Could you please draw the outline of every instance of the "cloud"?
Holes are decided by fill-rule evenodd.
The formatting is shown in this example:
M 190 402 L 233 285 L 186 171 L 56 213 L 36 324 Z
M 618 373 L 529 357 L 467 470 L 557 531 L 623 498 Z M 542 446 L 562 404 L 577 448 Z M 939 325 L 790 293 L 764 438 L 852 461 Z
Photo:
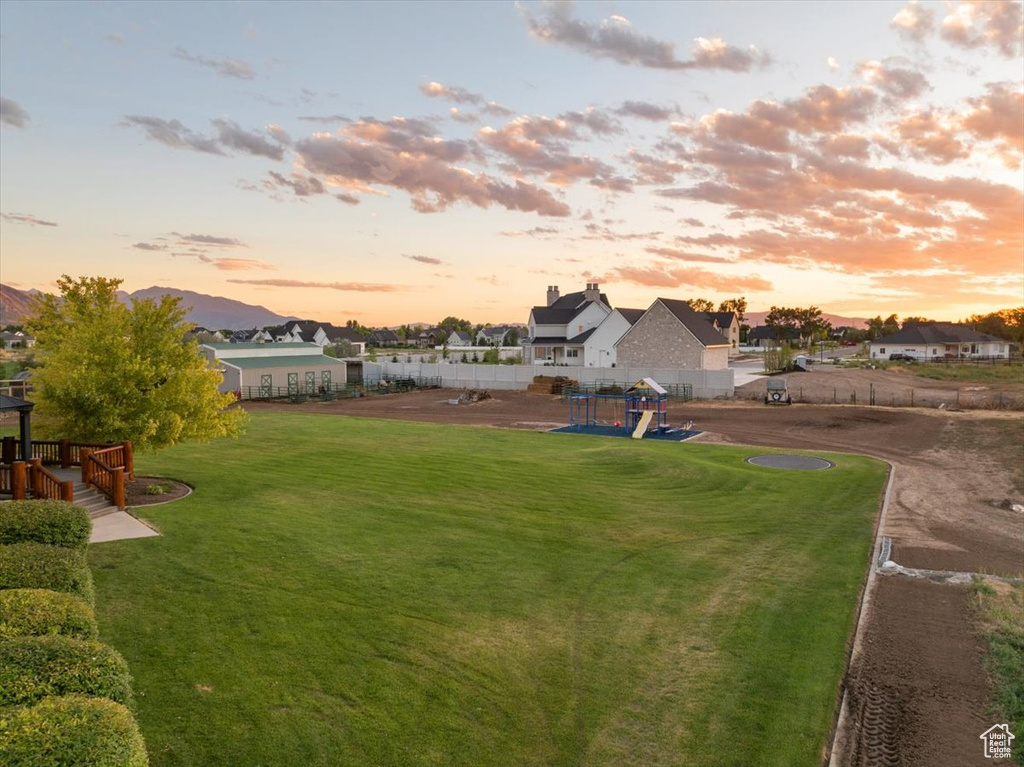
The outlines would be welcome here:
M 604 112 L 594 107 L 589 107 L 583 111 L 570 111 L 559 115 L 559 119 L 563 120 L 572 125 L 586 128 L 596 135 L 606 135 L 621 134 L 623 130 L 619 122 Z
M 907 39 L 920 43 L 934 30 L 934 11 L 921 6 L 917 0 L 912 1 L 892 18 L 891 25 L 899 34 Z
M 218 139 L 221 144 L 232 149 L 256 156 L 261 156 L 276 160 L 283 160 L 283 150 L 279 145 L 272 143 L 261 135 L 255 132 L 246 131 L 234 122 L 222 118 L 218 118 L 211 121 L 218 133 Z
M 225 154 L 214 139 L 197 134 L 186 127 L 178 120 L 167 120 L 151 116 L 127 115 L 122 126 L 137 126 L 143 128 L 149 138 L 172 148 L 187 149 L 209 154 L 221 155 Z
M 450 116 L 452 120 L 466 124 L 479 122 L 479 117 L 477 114 L 469 112 L 462 112 L 456 107 L 450 107 Z
M 214 258 L 210 259 L 201 259 L 212 264 L 216 269 L 226 271 L 265 270 L 275 270 L 277 267 L 269 263 L 254 259 L 238 258 Z
M 572 18 L 572 5 L 565 3 L 546 6 L 545 11 L 539 18 L 524 7 L 519 8 L 526 22 L 530 34 L 543 42 L 559 44 L 574 48 L 596 58 L 609 58 L 622 64 L 669 70 L 714 69 L 742 72 L 770 63 L 770 58 L 752 47 L 745 50 L 729 45 L 720 39 L 697 38 L 692 59 L 684 60 L 676 57 L 674 44 L 635 32 L 630 22 L 622 16 L 614 15 L 598 24 L 592 24 Z
M 637 101 L 626 101 L 615 110 L 615 113 L 624 116 L 632 117 L 650 121 L 666 121 L 678 112 L 675 107 L 664 107 L 653 103 Z
M 139 242 L 132 245 L 132 248 L 150 252 L 165 251 L 170 247 L 166 244 L 160 244 L 143 242 Z
M 191 243 L 210 246 L 233 248 L 248 248 L 246 244 L 235 238 L 216 236 L 204 234 L 192 234 L 184 235 L 177 232 L 170 233 L 178 238 L 180 243 Z
M 260 285 L 265 286 L 287 288 L 301 288 L 328 289 L 349 292 L 395 292 L 405 289 L 401 286 L 388 284 L 362 283 L 318 282 L 281 279 L 227 279 L 229 283 Z
M 276 124 L 268 124 L 265 129 L 267 133 L 280 143 L 286 146 L 290 146 L 292 141 L 288 133 L 280 126 Z
M 943 20 L 940 27 L 940 35 L 947 42 L 968 49 L 991 47 L 1007 58 L 1015 58 L 1021 55 L 1024 45 L 1024 5 L 1020 1 L 1000 0 L 981 0 L 973 2 L 961 2 Z
M 117 32 L 113 32 L 104 36 L 104 40 L 114 46 L 122 46 L 126 42 L 123 33 Z
M 420 263 L 432 265 L 442 265 L 446 263 L 440 259 L 432 257 L 420 255 L 403 255 L 403 257 Z
M 190 53 L 184 48 L 179 46 L 172 53 L 173 57 L 186 61 L 214 70 L 219 76 L 248 80 L 253 80 L 256 76 L 254 69 L 249 63 L 234 59 L 212 59 Z
M 644 250 L 649 253 L 671 259 L 691 262 L 714 263 L 734 263 L 734 259 L 726 257 L 716 256 L 691 252 L 673 248 L 661 247 L 648 247 Z
M 0 218 L 4 220 L 16 223 L 28 224 L 33 226 L 58 227 L 57 223 L 37 218 L 31 214 L 11 213 L 13 214 L 0 214 Z
M 547 236 L 559 234 L 561 230 L 550 227 L 533 227 L 532 229 L 526 230 L 507 230 L 499 232 L 502 236 L 511 237 L 528 236 L 532 237 L 541 236 Z
M 348 123 L 352 121 L 348 116 L 337 114 L 333 115 L 317 116 L 300 116 L 296 119 L 303 121 L 321 123 Z
M 633 267 L 628 266 L 614 268 L 598 281 L 604 283 L 627 282 L 648 287 L 678 288 L 685 285 L 697 289 L 717 291 L 767 291 L 772 289 L 772 283 L 758 275 L 740 276 L 719 273 L 696 267 Z
M 979 139 L 994 142 L 996 153 L 1010 169 L 1018 169 L 1021 165 L 1021 158 L 1024 153 L 1024 94 L 1017 83 L 990 83 L 985 86 L 987 91 L 984 96 L 968 99 L 969 109 L 960 115 L 960 127 Z
M 22 128 L 26 127 L 30 119 L 29 113 L 16 102 L 7 98 L 0 97 L 0 123 L 10 125 L 14 127 Z
M 513 111 L 495 101 L 486 99 L 483 95 L 471 92 L 459 86 L 447 86 L 435 81 L 432 81 L 418 86 L 419 90 L 425 95 L 432 98 L 438 98 L 456 103 L 473 105 L 479 107 L 484 112 L 496 116 L 508 116 L 515 113 Z M 460 119 L 454 116 L 458 110 L 452 109 L 453 119 Z M 469 122 L 469 119 L 462 119 L 463 122 Z
M 841 67 L 839 63 L 834 57 L 830 56 L 826 60 L 827 66 L 832 70 L 837 70 Z
M 473 157 L 473 147 L 467 143 L 430 138 L 421 140 L 385 125 L 362 121 L 340 136 L 319 134 L 296 142 L 295 150 L 308 173 L 321 176 L 340 186 L 369 189 L 378 186 L 400 189 L 410 194 L 413 208 L 422 213 L 440 212 L 457 202 L 466 202 L 484 209 L 495 203 L 508 209 L 554 216 L 568 216 L 570 208 L 546 190 L 519 179 L 510 183 L 450 164 L 455 161 Z
M 481 94 L 472 93 L 463 88 L 456 86 L 446 86 L 433 81 L 428 83 L 419 85 L 419 90 L 425 95 L 432 98 L 440 98 L 458 103 L 479 104 L 484 103 L 484 98 Z
M 348 193 L 335 193 L 335 198 L 344 203 L 350 205 L 358 205 L 361 201 L 359 197 Z
M 921 73 L 910 69 L 894 66 L 889 59 L 885 61 L 869 61 L 860 63 L 857 67 L 857 71 L 865 81 L 875 86 L 896 100 L 901 101 L 915 98 L 931 87 L 926 77 Z
M 280 187 L 290 188 L 296 196 L 301 197 L 323 194 L 327 191 L 323 183 L 317 178 L 313 176 L 305 176 L 300 173 L 293 172 L 290 179 L 274 171 L 269 171 L 270 181 L 264 183 L 271 188 Z
M 477 135 L 483 144 L 513 160 L 515 164 L 514 170 L 531 173 L 546 174 L 549 182 L 558 185 L 568 185 L 582 179 L 609 178 L 615 175 L 615 169 L 603 161 L 584 155 L 574 155 L 569 152 L 567 141 L 578 138 L 576 126 L 566 117 L 551 118 L 540 116 L 522 116 L 497 129 L 488 126 L 481 129 Z

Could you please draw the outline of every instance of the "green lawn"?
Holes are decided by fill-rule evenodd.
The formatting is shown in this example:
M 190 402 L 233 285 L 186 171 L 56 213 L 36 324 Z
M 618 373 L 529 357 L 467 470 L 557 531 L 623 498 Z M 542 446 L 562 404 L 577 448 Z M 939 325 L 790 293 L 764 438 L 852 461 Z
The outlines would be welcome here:
M 746 465 L 744 449 L 333 417 L 255 414 L 242 440 L 183 446 L 137 458 L 138 471 L 186 480 L 198 489 L 190 498 L 141 512 L 165 533 L 159 538 L 91 546 L 102 638 L 126 655 L 135 677 L 140 723 L 155 765 L 818 765 L 825 745 L 885 470 L 883 465 L 862 457 L 832 456 L 839 467 L 825 472 L 789 472 Z

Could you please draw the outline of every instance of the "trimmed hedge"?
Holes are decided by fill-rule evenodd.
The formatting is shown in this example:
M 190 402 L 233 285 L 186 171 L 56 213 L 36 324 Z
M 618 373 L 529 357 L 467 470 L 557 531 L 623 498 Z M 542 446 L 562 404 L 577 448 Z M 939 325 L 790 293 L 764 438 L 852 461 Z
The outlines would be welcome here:
M 0 756 L 5 764 L 14 767 L 77 767 L 84 764 L 93 767 L 147 767 L 148 759 L 144 742 L 133 715 L 123 706 L 109 700 L 75 695 L 47 698 L 33 706 L 20 706 L 0 711 Z
M 68 502 L 52 500 L 21 500 L 0 504 L 0 544 L 31 542 L 44 543 L 84 551 L 89 543 L 92 525 L 89 513 L 86 509 Z
M 133 703 L 130 674 L 126 662 L 113 648 L 96 641 L 57 636 L 21 637 L 0 641 L 0 706 L 30 704 L 48 696 L 80 693 L 89 696 L 104 697 L 130 707 Z
M 34 636 L 59 635 L 82 639 L 96 639 L 98 634 L 97 626 L 93 609 L 76 595 L 44 589 L 11 589 L 0 592 L 0 640 L 20 636 Z
M 36 543 L 18 543 L 0 546 L 0 590 L 28 588 L 47 589 L 74 594 L 85 600 L 90 606 L 94 605 L 94 593 L 92 577 L 82 552 L 51 545 Z

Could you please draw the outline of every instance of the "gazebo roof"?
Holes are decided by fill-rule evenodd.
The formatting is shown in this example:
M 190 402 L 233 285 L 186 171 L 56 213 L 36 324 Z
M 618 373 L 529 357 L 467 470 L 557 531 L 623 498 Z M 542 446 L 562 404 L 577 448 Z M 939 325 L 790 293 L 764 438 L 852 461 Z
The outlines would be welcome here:
M 31 411 L 35 403 L 18 398 L 6 395 L 0 395 L 0 412 L 14 410 L 25 412 Z

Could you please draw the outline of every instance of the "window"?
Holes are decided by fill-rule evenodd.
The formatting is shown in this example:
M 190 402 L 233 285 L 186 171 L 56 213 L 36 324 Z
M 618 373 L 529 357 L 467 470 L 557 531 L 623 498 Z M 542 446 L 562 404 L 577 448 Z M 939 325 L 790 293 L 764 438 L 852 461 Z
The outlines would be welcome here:
M 297 395 L 299 390 L 298 383 L 298 372 L 287 372 L 288 392 L 289 395 Z
M 578 358 L 579 354 L 578 355 L 579 349 L 567 349 L 565 357 L 570 358 Z
M 271 397 L 273 392 L 272 391 L 273 386 L 272 383 L 272 374 L 261 374 L 260 393 L 260 397 Z

